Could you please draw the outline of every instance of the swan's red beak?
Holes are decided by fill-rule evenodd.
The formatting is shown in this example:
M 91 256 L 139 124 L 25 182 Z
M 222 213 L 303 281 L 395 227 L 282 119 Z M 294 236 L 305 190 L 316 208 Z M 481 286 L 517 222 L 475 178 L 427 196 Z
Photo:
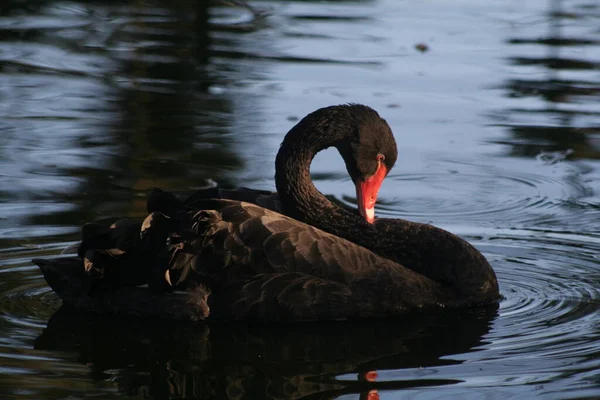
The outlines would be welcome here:
M 374 209 L 378 193 L 382 183 L 387 174 L 387 169 L 381 162 L 376 172 L 371 176 L 363 180 L 358 180 L 356 183 L 356 188 L 358 208 L 360 215 L 364 217 L 369 223 L 373 223 L 375 218 L 375 213 Z

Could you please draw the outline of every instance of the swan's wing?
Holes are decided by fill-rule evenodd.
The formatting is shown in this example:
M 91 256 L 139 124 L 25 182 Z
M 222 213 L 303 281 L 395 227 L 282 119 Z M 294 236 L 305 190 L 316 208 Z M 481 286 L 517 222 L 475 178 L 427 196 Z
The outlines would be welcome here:
M 248 203 L 224 200 L 207 200 L 199 203 L 203 210 L 188 213 L 190 229 L 181 232 L 172 245 L 168 267 L 171 283 L 177 288 L 184 288 L 197 283 L 207 284 L 212 290 L 212 296 L 222 310 L 229 310 L 222 304 L 230 304 L 234 318 L 262 318 L 272 310 L 290 313 L 290 319 L 331 318 L 349 318 L 355 316 L 371 316 L 391 315 L 425 307 L 438 307 L 451 294 L 441 284 L 351 242 L 272 211 Z
M 432 304 L 431 299 L 442 298 L 444 290 L 437 284 L 423 277 L 413 275 L 410 271 L 399 279 L 392 277 L 384 270 L 375 269 L 370 276 L 356 279 L 346 283 L 295 272 L 257 275 L 247 279 L 232 281 L 214 292 L 209 299 L 211 310 L 211 317 L 215 319 L 244 320 L 291 321 L 326 320 L 368 318 L 396 315 L 420 309 L 424 307 L 438 307 L 442 302 Z
M 349 307 L 352 296 L 351 290 L 348 286 L 328 280 L 296 273 L 284 273 L 282 274 L 261 274 L 243 281 L 235 281 L 226 285 L 210 297 L 210 304 L 212 312 L 212 317 L 216 319 L 286 321 L 321 320 L 330 320 L 350 317 L 352 313 L 358 313 L 354 307 Z
M 200 281 L 207 279 L 212 285 L 223 285 L 237 279 L 245 279 L 259 274 L 298 273 L 345 284 L 369 274 L 377 265 L 392 264 L 368 250 L 343 239 L 277 213 L 248 203 L 224 200 L 207 200 L 196 203 L 202 207 L 201 211 L 189 212 L 182 221 L 183 229 L 169 237 L 171 244 L 168 266 L 171 282 L 175 285 L 185 285 L 185 280 Z

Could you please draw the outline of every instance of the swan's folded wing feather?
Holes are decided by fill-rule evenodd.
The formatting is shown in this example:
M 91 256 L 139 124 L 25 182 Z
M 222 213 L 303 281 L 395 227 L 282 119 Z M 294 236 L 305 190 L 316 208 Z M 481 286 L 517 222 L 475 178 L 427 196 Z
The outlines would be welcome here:
M 198 275 L 197 279 L 201 280 L 203 276 L 218 277 L 223 285 L 233 279 L 243 279 L 260 274 L 284 273 L 293 272 L 343 283 L 347 283 L 354 279 L 359 279 L 379 266 L 388 269 L 392 263 L 353 243 L 277 213 L 248 203 L 224 200 L 209 200 L 211 201 L 198 203 L 203 206 L 210 206 L 214 209 L 195 213 L 191 219 L 195 228 L 193 236 L 181 250 L 176 250 L 182 255 L 174 254 L 171 260 L 171 269 L 192 268 Z M 189 257 L 184 257 L 185 252 L 196 255 L 191 262 Z
M 349 318 L 351 309 L 348 305 L 352 295 L 350 289 L 345 285 L 324 279 L 297 273 L 285 273 L 281 274 L 264 274 L 253 277 L 245 281 L 239 281 L 228 284 L 210 298 L 210 304 L 213 318 L 233 319 L 240 320 L 248 319 L 289 321 L 315 320 Z
M 390 260 L 385 259 L 360 246 L 346 240 L 266 209 L 247 203 L 224 200 L 210 200 L 211 209 L 196 212 L 191 219 L 194 230 L 193 236 L 173 252 L 170 268 L 178 273 L 176 289 L 190 288 L 199 283 L 208 285 L 212 289 L 211 304 L 213 317 L 241 319 L 249 318 L 270 319 L 277 318 L 295 320 L 344 318 L 389 315 L 426 306 L 434 299 L 443 299 L 445 292 L 438 283 Z M 286 316 L 277 317 L 280 312 Z

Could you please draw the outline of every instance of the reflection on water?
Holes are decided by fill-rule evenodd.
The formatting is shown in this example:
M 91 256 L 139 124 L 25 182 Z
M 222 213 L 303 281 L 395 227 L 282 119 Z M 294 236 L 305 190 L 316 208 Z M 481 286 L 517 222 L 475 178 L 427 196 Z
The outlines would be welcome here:
M 4 175 L 5 198 L 19 202 L 24 195 L 43 203 L 68 196 L 68 205 L 58 212 L 43 212 L 28 216 L 22 223 L 33 225 L 75 225 L 104 213 L 135 214 L 143 210 L 142 201 L 130 202 L 136 195 L 156 186 L 177 188 L 204 185 L 208 178 L 227 183 L 228 171 L 241 167 L 241 161 L 229 148 L 227 130 L 232 107 L 231 98 L 210 94 L 211 86 L 220 82 L 219 71 L 208 65 L 210 44 L 208 3 L 198 2 L 191 10 L 189 2 L 175 2 L 164 8 L 124 8 L 116 6 L 107 8 L 100 2 L 89 6 L 42 2 L 36 7 L 19 9 L 20 2 L 7 2 L 7 14 L 16 16 L 3 18 L 4 30 L 11 33 L 5 43 L 6 52 L 2 63 L 4 95 L 11 99 L 3 113 L 6 118 L 3 129 L 7 134 L 4 154 L 14 161 Z M 22 238 L 20 231 L 8 236 Z
M 456 315 L 430 315 L 406 318 L 402 321 L 369 321 L 365 323 L 326 323 L 271 326 L 227 324 L 206 326 L 158 324 L 146 321 L 134 321 L 85 315 L 62 308 L 52 317 L 43 333 L 36 341 L 35 348 L 43 350 L 58 350 L 72 354 L 76 360 L 89 366 L 92 379 L 115 381 L 121 393 L 134 395 L 143 391 L 151 398 L 263 398 L 281 399 L 300 398 L 330 398 L 349 393 L 361 393 L 366 397 L 372 391 L 412 387 L 454 384 L 457 380 L 432 378 L 418 372 L 440 364 L 439 356 L 446 356 L 441 365 L 461 364 L 451 358 L 451 354 L 462 353 L 482 344 L 482 335 L 488 332 L 491 319 L 497 314 L 494 309 Z M 401 369 L 405 371 L 401 379 L 379 381 L 376 369 Z
M 232 1 L 111 1 L 4 0 L 0 6 L 0 398 L 132 397 L 137 398 L 251 398 L 364 399 L 409 397 L 442 398 L 530 398 L 599 398 L 600 236 L 600 155 L 600 5 L 592 0 L 533 2 L 424 1 L 250 1 L 250 6 Z M 391 321 L 297 325 L 171 325 L 79 314 L 61 307 L 30 259 L 56 254 L 77 239 L 80 224 L 97 218 L 124 215 L 135 217 L 144 213 L 146 190 L 155 186 L 181 191 L 212 184 L 273 189 L 273 160 L 283 134 L 301 117 L 320 106 L 359 101 L 373 106 L 391 124 L 399 144 L 399 160 L 381 189 L 379 214 L 434 223 L 464 236 L 482 250 L 497 271 L 504 299 L 498 309 L 439 315 L 414 316 Z M 317 155 L 312 170 L 318 188 L 352 206 L 356 201 L 353 187 L 335 151 Z M 414 48 L 421 43 L 428 47 L 425 53 Z
M 511 144 L 514 156 L 536 156 L 539 152 L 572 150 L 577 158 L 600 158 L 600 153 L 597 138 L 600 133 L 600 110 L 598 106 L 600 98 L 600 81 L 593 72 L 600 70 L 598 31 L 584 21 L 598 17 L 597 5 L 582 3 L 565 11 L 561 0 L 552 0 L 544 23 L 547 27 L 547 33 L 534 36 L 526 30 L 507 39 L 508 43 L 513 44 L 517 54 L 508 57 L 508 62 L 515 67 L 516 76 L 508 80 L 505 86 L 510 97 L 523 100 L 521 105 L 501 112 L 502 116 L 510 116 L 509 125 L 514 139 L 503 142 Z M 531 67 L 535 67 L 535 73 L 531 73 Z

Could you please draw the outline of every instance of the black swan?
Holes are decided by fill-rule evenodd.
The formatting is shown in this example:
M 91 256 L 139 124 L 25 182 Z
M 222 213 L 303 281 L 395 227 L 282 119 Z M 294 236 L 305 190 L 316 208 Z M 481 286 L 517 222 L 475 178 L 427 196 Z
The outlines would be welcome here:
M 388 125 L 371 107 L 355 104 L 322 108 L 306 116 L 286 135 L 276 159 L 276 183 L 279 199 L 266 191 L 200 191 L 184 201 L 157 189 L 148 198 L 149 216 L 141 223 L 119 221 L 109 227 L 95 224 L 84 225 L 78 256 L 34 261 L 41 269 L 47 281 L 66 304 L 96 312 L 149 316 L 182 320 L 202 319 L 284 321 L 325 320 L 391 316 L 420 310 L 490 304 L 500 299 L 495 272 L 481 253 L 458 236 L 430 225 L 395 219 L 374 218 L 374 205 L 381 183 L 397 159 L 396 143 Z M 331 146 L 337 148 L 357 189 L 359 212 L 349 210 L 329 200 L 316 189 L 310 178 L 310 163 L 317 152 Z

